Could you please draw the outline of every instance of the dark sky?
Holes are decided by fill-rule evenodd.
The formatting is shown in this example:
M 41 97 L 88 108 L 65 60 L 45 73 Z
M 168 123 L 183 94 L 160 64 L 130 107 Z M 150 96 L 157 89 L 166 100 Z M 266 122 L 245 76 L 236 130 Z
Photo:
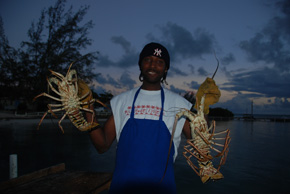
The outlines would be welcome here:
M 95 88 L 96 92 L 109 91 L 116 95 L 121 92 L 140 85 L 138 78 L 139 74 L 139 69 L 137 65 L 139 53 L 145 44 L 152 41 L 160 42 L 168 48 L 171 58 L 171 66 L 168 76 L 168 88 L 179 93 L 196 90 L 206 77 L 211 77 L 216 67 L 215 52 L 220 61 L 220 68 L 215 78 L 217 84 L 221 90 L 222 96 L 219 103 L 215 105 L 231 110 L 236 113 L 249 113 L 251 100 L 254 100 L 254 113 L 281 114 L 290 114 L 290 27 L 290 1 L 258 0 L 187 0 L 174 1 L 167 0 L 155 1 L 151 0 L 143 1 L 126 0 L 118 1 L 67 0 L 67 9 L 71 4 L 76 11 L 82 5 L 89 5 L 90 8 L 84 20 L 86 21 L 93 20 L 94 26 L 89 35 L 94 41 L 88 51 L 100 51 L 99 60 L 96 66 L 96 71 L 102 75 L 95 82 Z M 3 20 L 5 33 L 8 38 L 10 44 L 16 48 L 20 46 L 21 41 L 27 40 L 27 32 L 33 22 L 37 22 L 42 9 L 55 5 L 56 0 L 0 0 L 0 14 Z

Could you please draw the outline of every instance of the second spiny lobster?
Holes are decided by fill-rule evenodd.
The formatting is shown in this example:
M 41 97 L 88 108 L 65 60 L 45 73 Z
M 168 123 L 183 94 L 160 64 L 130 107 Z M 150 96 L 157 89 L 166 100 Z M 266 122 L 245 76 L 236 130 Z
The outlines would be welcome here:
M 229 129 L 216 133 L 215 130 L 215 122 L 214 120 L 209 128 L 203 112 L 205 95 L 204 95 L 201 100 L 200 104 L 198 105 L 197 114 L 185 109 L 176 114 L 175 122 L 174 127 L 181 117 L 184 116 L 189 119 L 192 139 L 188 139 L 187 143 L 184 147 L 184 151 L 183 154 L 191 168 L 195 171 L 198 176 L 200 176 L 202 182 L 205 183 L 211 180 L 218 180 L 224 178 L 220 170 L 221 166 L 224 165 L 226 160 L 229 149 L 230 137 L 230 131 Z M 214 166 L 213 163 L 213 158 L 219 158 L 219 163 L 216 169 Z M 215 153 L 215 155 L 212 154 Z

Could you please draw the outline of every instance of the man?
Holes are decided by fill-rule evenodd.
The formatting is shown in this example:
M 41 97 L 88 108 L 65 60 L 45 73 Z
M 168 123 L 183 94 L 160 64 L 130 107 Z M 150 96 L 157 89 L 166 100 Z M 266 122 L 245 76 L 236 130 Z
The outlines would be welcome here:
M 136 88 L 118 95 L 111 100 L 112 114 L 103 127 L 93 129 L 90 133 L 91 139 L 98 152 L 102 153 L 109 149 L 114 140 L 117 138 L 116 165 L 109 193 L 176 193 L 176 188 L 173 169 L 173 163 L 176 158 L 182 131 L 186 137 L 191 139 L 189 123 L 183 117 L 178 123 L 174 136 L 167 168 L 164 176 L 172 130 L 176 113 L 183 108 L 190 109 L 192 104 L 180 96 L 166 89 L 162 88 L 161 83 L 166 81 L 166 76 L 170 66 L 170 59 L 169 54 L 166 48 L 160 44 L 156 43 L 149 43 L 144 47 L 139 56 L 139 67 L 141 72 L 139 78 L 142 83 L 141 87 Z M 91 122 L 91 114 L 87 113 L 87 120 Z

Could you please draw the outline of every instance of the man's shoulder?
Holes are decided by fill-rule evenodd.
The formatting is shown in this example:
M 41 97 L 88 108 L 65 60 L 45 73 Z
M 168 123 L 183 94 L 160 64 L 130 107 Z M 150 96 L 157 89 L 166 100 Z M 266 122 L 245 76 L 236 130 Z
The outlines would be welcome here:
M 190 102 L 188 101 L 182 96 L 174 92 L 167 89 L 164 89 L 164 91 L 166 98 L 164 99 L 168 99 L 172 104 L 174 102 L 179 104 L 181 104 L 179 103 L 184 104 L 188 106 L 192 106 Z
M 171 90 L 164 88 L 164 92 L 166 96 L 171 96 L 169 97 L 179 99 L 183 99 L 185 98 L 180 95 L 176 93 L 171 91 Z
M 134 95 L 138 89 L 139 88 L 134 88 L 132 89 L 131 89 L 127 91 L 125 91 L 115 96 L 114 96 L 112 100 L 116 101 L 117 100 L 127 98 L 133 96 L 134 96 Z

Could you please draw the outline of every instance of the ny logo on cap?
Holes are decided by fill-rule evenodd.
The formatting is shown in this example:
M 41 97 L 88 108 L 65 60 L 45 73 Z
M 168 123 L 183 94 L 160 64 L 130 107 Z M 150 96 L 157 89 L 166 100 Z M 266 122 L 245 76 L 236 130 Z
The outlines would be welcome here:
M 160 57 L 161 57 L 162 50 L 157 48 L 154 50 L 154 54 L 152 54 Z

